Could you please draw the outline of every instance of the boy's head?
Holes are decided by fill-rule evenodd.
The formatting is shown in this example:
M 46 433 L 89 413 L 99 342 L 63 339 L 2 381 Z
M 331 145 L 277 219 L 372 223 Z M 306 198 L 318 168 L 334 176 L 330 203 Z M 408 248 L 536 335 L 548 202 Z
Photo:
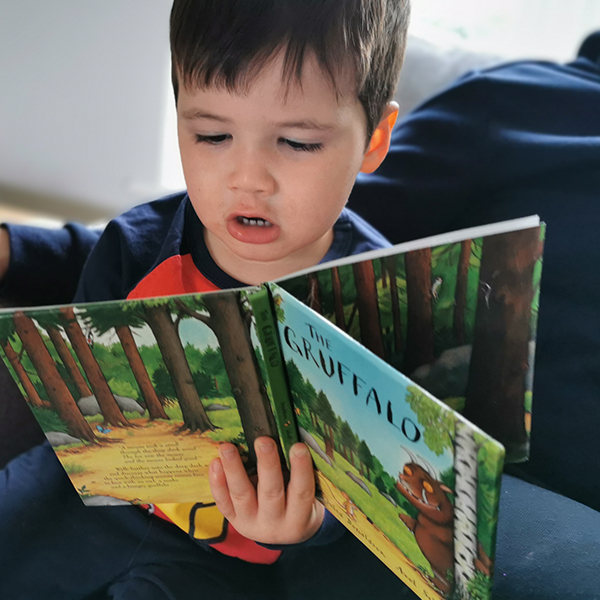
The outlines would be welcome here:
M 345 204 L 358 171 L 373 172 L 385 157 L 397 110 L 391 101 L 396 87 L 405 47 L 409 0 L 175 0 L 171 15 L 171 40 L 173 83 L 178 109 L 178 125 L 183 166 L 191 201 L 204 224 L 206 244 L 220 267 L 239 279 L 252 283 L 316 264 L 328 250 L 332 237 L 332 226 Z

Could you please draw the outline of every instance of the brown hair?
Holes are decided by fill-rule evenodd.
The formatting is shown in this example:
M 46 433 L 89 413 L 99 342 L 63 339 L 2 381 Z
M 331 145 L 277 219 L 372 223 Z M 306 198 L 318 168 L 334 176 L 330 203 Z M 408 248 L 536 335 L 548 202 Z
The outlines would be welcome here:
M 284 49 L 283 77 L 288 87 L 294 80 L 300 81 L 303 63 L 308 52 L 313 52 L 320 66 L 332 83 L 337 94 L 336 76 L 349 64 L 354 69 L 357 96 L 365 111 L 368 137 L 370 138 L 395 90 L 403 60 L 410 9 L 408 0 L 174 0 L 170 22 L 173 85 L 176 99 L 180 83 L 187 87 L 223 86 L 231 91 L 244 89 L 279 49 Z

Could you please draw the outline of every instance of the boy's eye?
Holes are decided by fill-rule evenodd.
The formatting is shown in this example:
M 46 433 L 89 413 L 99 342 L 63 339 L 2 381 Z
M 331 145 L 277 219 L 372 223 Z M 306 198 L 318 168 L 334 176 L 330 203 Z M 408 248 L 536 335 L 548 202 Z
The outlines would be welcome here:
M 279 140 L 289 146 L 292 150 L 297 151 L 303 151 L 308 152 L 321 150 L 319 149 L 323 148 L 321 143 L 305 143 L 292 140 L 288 139 Z
M 218 145 L 222 143 L 232 136 L 228 134 L 212 135 L 206 135 L 196 134 L 196 143 L 207 143 L 213 145 Z

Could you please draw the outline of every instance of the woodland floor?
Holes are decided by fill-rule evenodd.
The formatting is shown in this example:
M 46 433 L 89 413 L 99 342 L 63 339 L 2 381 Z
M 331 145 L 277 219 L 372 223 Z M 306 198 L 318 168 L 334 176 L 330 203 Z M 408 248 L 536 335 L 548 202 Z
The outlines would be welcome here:
M 179 432 L 180 424 L 169 421 L 148 421 L 144 419 L 135 419 L 130 421 L 135 427 L 113 428 L 106 434 L 98 433 L 99 445 L 78 446 L 56 452 L 81 495 L 93 495 L 110 496 L 131 502 L 173 503 L 196 502 L 212 502 L 208 480 L 208 467 L 211 460 L 218 456 L 218 443 L 199 433 Z

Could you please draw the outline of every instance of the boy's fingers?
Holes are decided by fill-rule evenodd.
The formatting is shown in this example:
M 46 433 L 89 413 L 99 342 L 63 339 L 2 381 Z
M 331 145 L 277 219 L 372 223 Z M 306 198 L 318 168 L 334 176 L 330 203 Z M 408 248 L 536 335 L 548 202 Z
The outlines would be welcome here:
M 286 506 L 285 495 L 285 489 L 280 458 L 276 443 L 271 439 L 267 437 L 261 437 L 256 440 L 255 447 L 257 458 L 258 484 L 257 492 L 259 505 L 261 512 L 265 512 L 272 519 L 280 517 L 284 515 Z
M 212 495 L 220 512 L 226 519 L 231 520 L 235 519 L 235 508 L 231 500 L 223 467 L 220 458 L 212 460 L 209 467 L 209 482 Z
M 300 521 L 306 522 L 310 517 L 313 510 L 315 499 L 315 476 L 313 462 L 309 451 L 305 444 L 301 443 L 297 443 L 292 448 L 290 452 L 290 458 L 291 468 L 290 481 L 287 490 L 287 508 L 289 516 Z
M 235 514 L 238 518 L 251 516 L 255 514 L 257 505 L 256 500 L 256 491 L 249 479 L 237 449 L 233 444 L 227 443 L 223 443 L 219 447 L 220 462 L 222 466 L 230 500 L 235 510 Z

